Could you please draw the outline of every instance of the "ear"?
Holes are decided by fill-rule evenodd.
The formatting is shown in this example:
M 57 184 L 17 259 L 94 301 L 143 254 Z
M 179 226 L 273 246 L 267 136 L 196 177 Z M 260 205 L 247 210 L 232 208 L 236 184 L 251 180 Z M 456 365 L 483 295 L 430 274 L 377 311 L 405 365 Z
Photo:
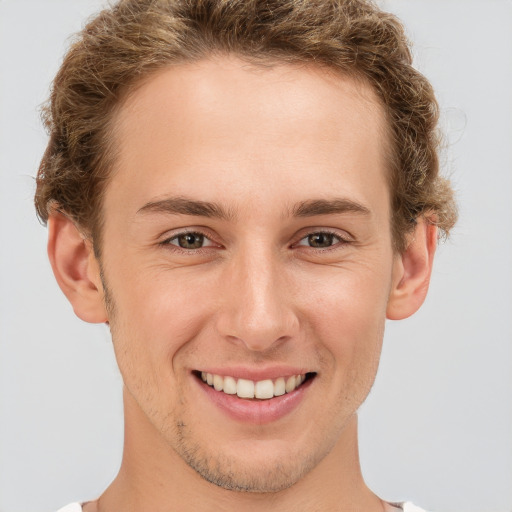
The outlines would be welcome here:
M 97 323 L 107 322 L 108 319 L 104 302 L 104 296 L 99 264 L 94 254 L 92 243 L 84 237 L 72 221 L 65 215 L 54 210 L 49 217 L 48 222 L 49 239 L 48 244 L 48 253 L 53 272 L 60 287 L 70 302 L 76 315 L 86 322 Z
M 388 319 L 397 320 L 407 318 L 417 311 L 424 302 L 429 286 L 434 256 L 437 243 L 437 227 L 424 218 L 420 218 L 417 222 L 414 232 L 410 235 L 408 246 L 403 253 L 396 255 L 393 270 L 393 284 L 388 301 L 386 314 Z

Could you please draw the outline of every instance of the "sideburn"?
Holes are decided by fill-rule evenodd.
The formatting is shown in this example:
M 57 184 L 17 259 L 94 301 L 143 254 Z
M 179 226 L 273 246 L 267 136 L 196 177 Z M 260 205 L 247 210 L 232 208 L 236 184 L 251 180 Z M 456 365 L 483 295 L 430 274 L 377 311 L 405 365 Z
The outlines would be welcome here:
M 99 265 L 100 271 L 100 277 L 103 288 L 104 294 L 104 304 L 108 315 L 109 321 L 107 321 L 107 324 L 110 324 L 110 320 L 115 316 L 115 311 L 116 311 L 114 299 L 112 294 L 106 281 L 104 270 L 101 260 L 98 258 Z

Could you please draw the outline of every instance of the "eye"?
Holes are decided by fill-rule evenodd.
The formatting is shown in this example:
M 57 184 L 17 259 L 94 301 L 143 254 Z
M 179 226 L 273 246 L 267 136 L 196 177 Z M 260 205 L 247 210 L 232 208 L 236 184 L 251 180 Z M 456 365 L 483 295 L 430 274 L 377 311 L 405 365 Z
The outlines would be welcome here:
M 197 232 L 188 232 L 179 234 L 165 241 L 166 244 L 174 245 L 186 250 L 192 250 L 199 249 L 210 246 L 215 245 L 206 236 L 201 233 Z
M 322 249 L 323 248 L 328 248 L 341 242 L 346 242 L 342 238 L 332 233 L 328 232 L 316 232 L 310 234 L 299 241 L 297 245 L 300 246 L 305 246 Z

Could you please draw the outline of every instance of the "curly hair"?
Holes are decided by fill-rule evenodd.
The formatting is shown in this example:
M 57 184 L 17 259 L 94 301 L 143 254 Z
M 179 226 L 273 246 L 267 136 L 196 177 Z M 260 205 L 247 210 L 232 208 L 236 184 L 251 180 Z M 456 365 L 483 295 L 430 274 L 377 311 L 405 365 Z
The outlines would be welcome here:
M 157 71 L 171 64 L 191 62 L 216 54 L 232 54 L 256 63 L 312 63 L 325 66 L 370 84 L 380 99 L 387 115 L 391 145 L 390 175 L 393 244 L 398 252 L 406 248 L 406 236 L 413 228 L 417 217 L 425 216 L 439 227 L 441 234 L 447 234 L 457 219 L 456 208 L 450 183 L 439 174 L 438 105 L 431 85 L 423 75 L 413 68 L 410 46 L 401 23 L 396 17 L 379 9 L 371 0 L 121 0 L 112 7 L 101 12 L 86 25 L 72 44 L 53 83 L 50 99 L 43 110 L 43 118 L 51 137 L 38 170 L 35 203 L 38 216 L 45 223 L 53 207 L 63 211 L 93 238 L 95 247 L 99 254 L 102 219 L 102 197 L 116 154 L 112 141 L 113 117 L 126 94 Z

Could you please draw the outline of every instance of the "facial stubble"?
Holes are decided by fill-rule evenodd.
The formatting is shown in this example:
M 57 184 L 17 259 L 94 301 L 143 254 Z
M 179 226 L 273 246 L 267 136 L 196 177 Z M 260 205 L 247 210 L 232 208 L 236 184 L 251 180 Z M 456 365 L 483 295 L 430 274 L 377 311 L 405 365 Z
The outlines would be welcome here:
M 169 448 L 177 455 L 204 480 L 216 486 L 230 491 L 254 493 L 273 493 L 282 491 L 294 485 L 308 473 L 331 451 L 335 442 L 324 448 L 324 452 L 312 451 L 307 455 L 297 452 L 271 464 L 256 464 L 254 468 L 249 468 L 248 460 L 258 460 L 257 454 L 253 459 L 246 449 L 237 460 L 221 452 L 210 452 L 195 436 L 193 430 L 182 417 L 177 414 L 177 410 L 165 412 L 151 408 L 150 412 L 144 407 L 138 397 L 149 393 L 144 388 L 144 382 L 139 377 L 139 383 L 134 387 L 139 391 L 135 393 L 124 383 L 127 390 Z M 104 305 L 108 316 L 108 322 L 114 347 L 121 342 L 122 335 L 118 326 L 118 311 L 112 290 L 108 284 L 104 268 L 100 261 L 100 276 L 103 288 Z M 185 400 L 182 396 L 180 406 L 182 410 L 188 410 Z M 252 450 L 258 450 L 257 443 L 252 443 Z

